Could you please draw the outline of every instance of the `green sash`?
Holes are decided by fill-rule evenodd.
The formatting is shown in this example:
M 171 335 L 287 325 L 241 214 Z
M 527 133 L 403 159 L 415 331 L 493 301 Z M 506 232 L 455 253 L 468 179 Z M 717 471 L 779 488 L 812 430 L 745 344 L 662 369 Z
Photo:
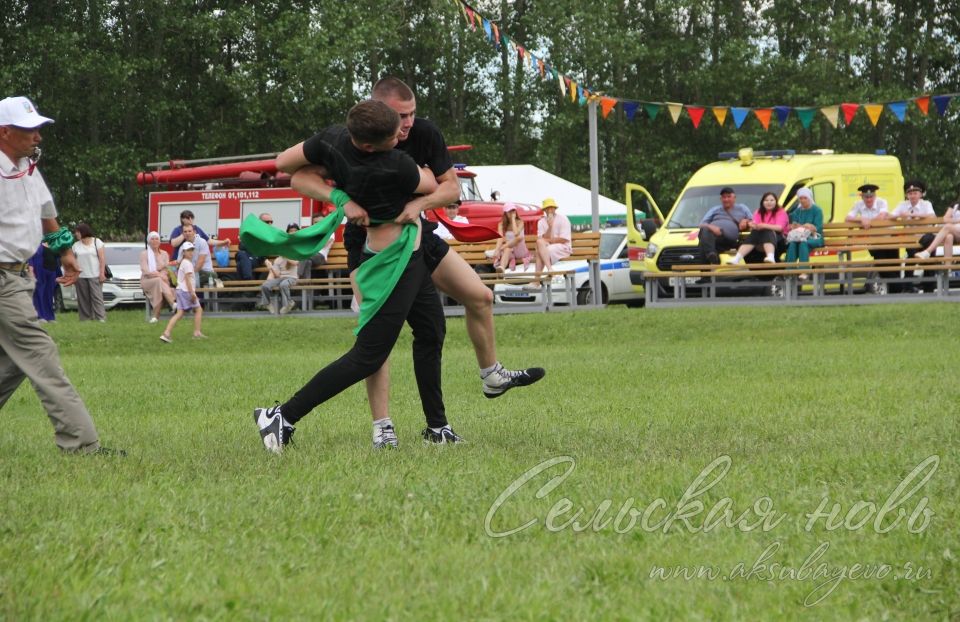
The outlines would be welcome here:
M 412 255 L 417 233 L 417 224 L 409 223 L 404 225 L 398 238 L 359 267 L 356 274 L 357 286 L 362 296 L 358 324 L 353 334 L 358 334 L 370 319 L 378 312 L 397 284 Z M 344 209 L 338 208 L 318 223 L 290 234 L 275 228 L 251 213 L 243 222 L 240 231 L 240 240 L 246 249 L 257 256 L 270 256 L 277 255 L 298 260 L 310 259 L 323 248 L 344 217 Z M 372 223 L 392 222 L 370 219 Z

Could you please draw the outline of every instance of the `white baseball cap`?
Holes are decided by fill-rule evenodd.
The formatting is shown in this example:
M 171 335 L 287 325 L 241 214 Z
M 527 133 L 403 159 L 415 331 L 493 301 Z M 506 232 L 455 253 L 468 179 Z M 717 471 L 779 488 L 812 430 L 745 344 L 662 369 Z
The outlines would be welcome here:
M 194 244 L 188 241 L 187 241 L 182 244 L 180 248 L 182 253 L 183 252 L 190 250 L 194 250 L 195 248 Z
M 46 124 L 55 122 L 54 120 L 40 115 L 31 101 L 27 97 L 18 96 L 16 97 L 8 97 L 0 101 L 0 126 L 14 126 L 26 129 L 34 129 Z

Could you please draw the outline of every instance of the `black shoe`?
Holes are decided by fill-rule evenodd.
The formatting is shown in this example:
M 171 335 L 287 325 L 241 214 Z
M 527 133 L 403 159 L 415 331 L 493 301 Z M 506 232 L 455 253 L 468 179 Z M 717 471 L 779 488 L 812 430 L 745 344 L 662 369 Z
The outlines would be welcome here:
M 262 442 L 267 450 L 277 454 L 281 453 L 285 445 L 289 444 L 295 431 L 294 427 L 283 418 L 279 402 L 272 407 L 266 408 L 255 408 L 253 418 L 259 429 Z
M 428 427 L 423 430 L 422 435 L 425 442 L 439 444 L 454 444 L 467 443 L 464 439 L 455 433 L 452 429 L 450 425 L 446 425 L 436 431 Z
M 509 370 L 499 365 L 483 379 L 483 386 L 482 390 L 485 396 L 490 399 L 498 397 L 513 387 L 526 386 L 534 384 L 545 376 L 545 369 L 537 367 L 520 370 Z
M 719 257 L 717 253 L 710 253 L 706 255 L 706 262 L 709 264 L 719 264 L 720 262 Z

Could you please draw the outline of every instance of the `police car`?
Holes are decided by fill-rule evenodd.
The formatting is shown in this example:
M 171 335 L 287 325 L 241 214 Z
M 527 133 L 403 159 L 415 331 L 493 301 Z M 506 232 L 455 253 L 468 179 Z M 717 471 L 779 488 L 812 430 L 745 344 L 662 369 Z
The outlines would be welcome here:
M 615 227 L 601 230 L 599 254 L 600 258 L 601 288 L 601 297 L 604 304 L 618 302 L 623 302 L 640 304 L 643 300 L 643 294 L 633 291 L 629 277 L 630 267 L 628 258 L 627 231 L 626 227 Z M 553 267 L 556 271 L 574 271 L 575 287 L 577 298 L 577 304 L 589 304 L 592 300 L 588 262 L 584 260 L 556 262 Z M 495 302 L 506 304 L 524 304 L 537 303 L 541 301 L 542 292 L 527 285 L 515 285 L 497 284 L 494 290 Z M 551 296 L 554 304 L 569 304 L 568 295 L 563 276 L 556 276 L 551 283 Z M 507 271 L 506 275 L 516 274 L 521 275 L 525 273 L 519 261 L 516 270 Z M 535 269 L 533 257 L 526 272 L 531 274 Z

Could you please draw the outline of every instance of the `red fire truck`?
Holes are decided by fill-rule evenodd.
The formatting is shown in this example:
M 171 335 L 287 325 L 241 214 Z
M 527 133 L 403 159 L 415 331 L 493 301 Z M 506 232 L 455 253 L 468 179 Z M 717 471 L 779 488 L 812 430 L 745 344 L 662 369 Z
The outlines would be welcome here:
M 312 214 L 325 212 L 329 207 L 313 199 L 301 195 L 290 187 L 289 175 L 276 170 L 274 154 L 255 155 L 201 160 L 175 160 L 147 164 L 149 170 L 138 173 L 137 184 L 149 190 L 147 222 L 148 231 L 158 231 L 166 244 L 170 232 L 180 224 L 179 215 L 183 210 L 191 210 L 195 216 L 194 222 L 208 235 L 237 242 L 241 223 L 250 214 L 269 212 L 274 218 L 274 226 L 283 229 L 289 224 L 310 225 Z M 484 225 L 495 230 L 502 214 L 503 202 L 483 201 L 476 184 L 474 174 L 458 163 L 456 169 L 461 188 L 461 213 L 469 222 Z M 536 235 L 536 223 L 542 211 L 534 206 L 518 204 L 518 213 L 525 222 L 527 233 Z M 450 151 L 464 151 L 470 146 L 451 146 Z M 436 221 L 435 215 L 430 211 L 426 217 Z

